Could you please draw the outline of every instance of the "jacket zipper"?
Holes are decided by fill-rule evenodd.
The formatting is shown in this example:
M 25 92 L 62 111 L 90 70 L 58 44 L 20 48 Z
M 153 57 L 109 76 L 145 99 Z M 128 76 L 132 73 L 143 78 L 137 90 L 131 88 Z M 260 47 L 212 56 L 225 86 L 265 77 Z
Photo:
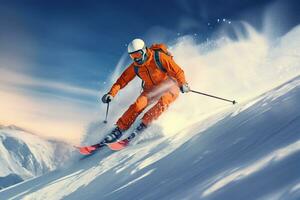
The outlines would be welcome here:
M 145 66 L 146 69 L 151 81 L 154 86 L 155 84 L 153 80 L 147 67 Z

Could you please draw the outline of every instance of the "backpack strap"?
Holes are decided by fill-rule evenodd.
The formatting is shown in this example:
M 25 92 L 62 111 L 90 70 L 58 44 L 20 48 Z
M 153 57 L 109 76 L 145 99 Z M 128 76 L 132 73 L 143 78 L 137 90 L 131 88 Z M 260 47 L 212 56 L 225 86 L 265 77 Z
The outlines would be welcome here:
M 159 55 L 160 51 L 159 50 L 155 50 L 154 53 L 155 62 L 158 68 L 162 71 L 166 73 L 167 71 L 163 65 L 162 64 L 160 60 L 160 56 Z
M 139 74 L 139 67 L 135 65 L 134 66 L 134 71 L 137 76 L 141 79 L 142 79 Z M 142 88 L 144 88 L 144 82 L 145 84 L 144 80 L 142 80 L 141 85 Z M 142 91 L 141 90 L 141 92 L 142 92 Z
M 141 78 L 139 74 L 139 67 L 135 65 L 134 66 L 134 71 L 136 75 L 140 78 Z

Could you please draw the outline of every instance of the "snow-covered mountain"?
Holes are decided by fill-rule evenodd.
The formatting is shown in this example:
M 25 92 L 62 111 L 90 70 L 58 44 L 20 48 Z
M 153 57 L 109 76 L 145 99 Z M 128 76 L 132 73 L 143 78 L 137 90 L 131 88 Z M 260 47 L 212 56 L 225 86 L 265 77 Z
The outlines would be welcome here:
M 184 129 L 174 136 L 157 139 L 145 140 L 142 135 L 139 143 L 132 145 L 120 152 L 112 152 L 107 149 L 101 150 L 92 156 L 77 161 L 67 168 L 57 170 L 6 189 L 0 192 L 0 199 L 67 199 L 136 200 L 152 200 L 157 199 L 164 200 L 227 199 L 236 200 L 245 199 L 282 199 L 287 200 L 300 199 L 300 80 L 300 76 L 252 100 L 221 112 L 191 126 Z M 147 135 L 156 134 L 155 129 L 150 128 Z
M 0 126 L 0 189 L 17 183 L 27 179 L 39 176 L 55 169 L 60 166 L 63 161 L 66 160 L 68 155 L 70 155 L 70 147 L 66 144 L 60 142 L 50 141 L 46 140 L 35 135 L 14 125 L 8 126 Z

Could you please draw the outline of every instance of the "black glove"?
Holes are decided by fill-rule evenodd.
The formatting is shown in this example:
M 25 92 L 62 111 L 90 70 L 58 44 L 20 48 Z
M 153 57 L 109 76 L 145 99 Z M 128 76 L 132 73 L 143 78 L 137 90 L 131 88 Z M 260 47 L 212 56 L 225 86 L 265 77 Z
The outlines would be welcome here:
M 190 91 L 190 89 L 187 83 L 185 84 L 184 84 L 180 86 L 180 90 L 182 93 L 186 93 Z
M 113 96 L 112 95 L 108 93 L 109 94 L 105 94 L 102 98 L 103 99 L 101 99 L 103 103 L 108 103 L 112 101 L 113 100 Z

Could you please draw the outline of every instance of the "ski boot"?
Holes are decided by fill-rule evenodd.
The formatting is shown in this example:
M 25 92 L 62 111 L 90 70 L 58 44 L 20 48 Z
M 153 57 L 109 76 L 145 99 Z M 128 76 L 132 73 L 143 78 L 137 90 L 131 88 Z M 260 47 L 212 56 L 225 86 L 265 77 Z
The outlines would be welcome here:
M 139 133 L 140 135 L 142 131 L 148 127 L 145 124 L 141 123 L 127 138 L 116 142 L 111 143 L 107 143 L 107 146 L 112 150 L 116 150 L 116 151 L 124 149 L 125 147 L 129 145 L 130 141 L 134 139 Z
M 130 137 L 125 138 L 129 141 L 130 141 L 134 138 L 139 134 L 143 132 L 147 127 L 144 123 L 139 123 L 141 124 L 137 127 L 135 129 L 129 136 Z
M 104 144 L 116 142 L 122 135 L 122 131 L 118 128 L 120 127 L 117 127 L 113 129 L 112 132 L 107 135 L 101 143 L 101 144 L 105 145 Z

